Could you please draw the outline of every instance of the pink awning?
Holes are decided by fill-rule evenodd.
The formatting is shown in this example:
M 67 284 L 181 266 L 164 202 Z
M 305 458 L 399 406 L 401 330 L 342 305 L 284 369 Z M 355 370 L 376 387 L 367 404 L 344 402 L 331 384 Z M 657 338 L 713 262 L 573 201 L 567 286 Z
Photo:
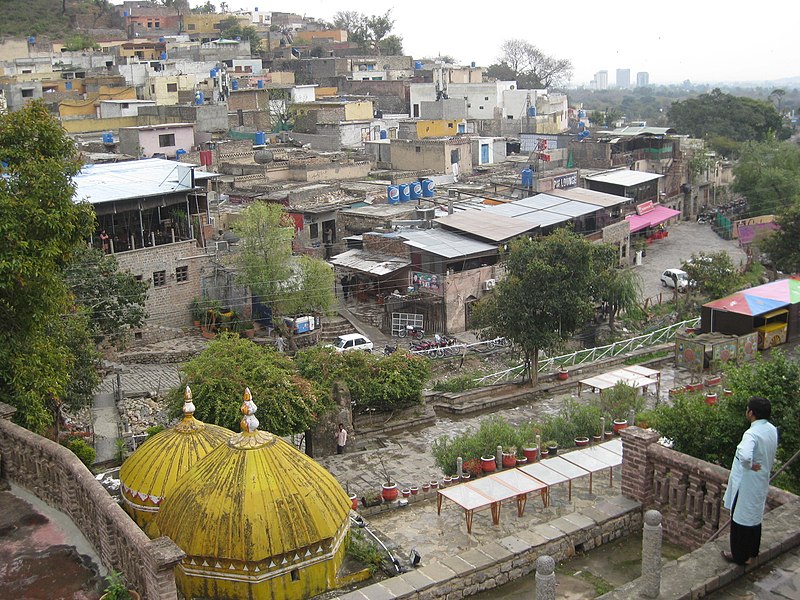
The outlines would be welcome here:
M 642 215 L 630 215 L 626 217 L 630 224 L 630 232 L 633 233 L 640 230 L 660 224 L 680 214 L 680 211 L 669 208 L 665 206 L 657 206 L 650 211 Z

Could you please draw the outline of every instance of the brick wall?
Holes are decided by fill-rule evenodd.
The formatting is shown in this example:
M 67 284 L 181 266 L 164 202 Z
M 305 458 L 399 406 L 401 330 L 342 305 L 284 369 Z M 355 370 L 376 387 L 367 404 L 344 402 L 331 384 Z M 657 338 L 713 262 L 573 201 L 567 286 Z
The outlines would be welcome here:
M 0 402 L 0 455 L 2 459 L 2 477 L 23 487 L 54 508 L 68 516 L 92 545 L 106 569 L 120 571 L 144 600 L 177 600 L 177 593 L 173 569 L 185 555 L 169 538 L 163 537 L 150 540 L 122 509 L 73 453 L 64 447 L 14 424 L 9 420 L 14 410 Z
M 145 248 L 115 254 L 120 270 L 127 271 L 150 283 L 145 307 L 149 315 L 148 324 L 172 327 L 190 326 L 191 320 L 189 309 L 192 299 L 202 296 L 201 277 L 204 273 L 213 271 L 213 254 L 207 254 L 192 240 Z M 154 288 L 154 273 L 164 272 L 164 285 Z M 179 282 L 177 269 L 186 267 L 186 282 Z
M 664 535 L 669 541 L 693 549 L 701 547 L 730 517 L 730 513 L 721 505 L 729 474 L 727 469 L 675 451 L 658 444 L 659 433 L 635 427 L 629 427 L 621 432 L 623 444 L 623 462 L 621 487 L 623 495 L 641 503 L 645 509 L 654 508 L 662 512 Z M 767 501 L 768 510 L 796 500 L 797 496 L 771 486 Z

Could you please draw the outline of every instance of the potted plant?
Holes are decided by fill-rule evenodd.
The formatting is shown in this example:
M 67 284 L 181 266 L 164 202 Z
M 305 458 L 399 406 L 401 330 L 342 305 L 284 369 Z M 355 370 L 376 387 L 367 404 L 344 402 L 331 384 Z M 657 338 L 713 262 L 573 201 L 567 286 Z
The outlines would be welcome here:
M 510 446 L 505 448 L 502 454 L 502 464 L 503 468 L 514 468 L 516 465 L 516 458 L 517 448 L 514 446 Z
M 528 463 L 532 463 L 536 461 L 537 456 L 538 452 L 538 448 L 533 444 L 531 444 L 522 448 L 522 452 L 524 457 L 526 458 Z
M 349 482 L 346 482 L 346 490 L 348 494 L 351 504 L 352 510 L 357 510 L 358 506 L 358 498 L 356 494 L 350 492 L 349 487 Z
M 620 431 L 628 427 L 628 423 L 627 419 L 615 419 L 613 422 L 613 430 L 614 434 L 619 435 Z
M 194 327 L 200 328 L 204 313 L 203 303 L 201 299 L 196 296 L 192 301 L 190 305 L 190 311 Z
M 106 578 L 107 585 L 100 600 L 141 600 L 140 596 L 137 592 L 127 588 L 124 578 L 120 572 L 115 571 L 111 571 Z
M 381 495 L 384 500 L 388 502 L 396 500 L 398 495 L 398 490 L 397 485 L 392 479 L 386 467 L 382 456 L 378 453 L 378 458 L 381 468 L 381 472 L 383 475 L 382 491 Z
M 255 327 L 253 321 L 242 321 L 238 324 L 242 335 L 248 339 L 252 339 L 255 335 Z
M 496 456 L 487 455 L 485 456 L 481 456 L 480 463 L 481 461 L 481 468 L 483 472 L 493 472 L 497 469 L 496 460 Z
M 585 436 L 579 436 L 574 439 L 575 445 L 577 447 L 583 447 L 588 446 L 589 442 L 589 438 Z
M 569 378 L 569 373 L 567 369 L 566 369 L 562 366 L 560 366 L 556 374 L 557 379 L 561 381 L 565 381 Z
M 549 440 L 544 444 L 548 452 L 548 456 L 556 456 L 558 451 L 558 444 L 556 440 Z

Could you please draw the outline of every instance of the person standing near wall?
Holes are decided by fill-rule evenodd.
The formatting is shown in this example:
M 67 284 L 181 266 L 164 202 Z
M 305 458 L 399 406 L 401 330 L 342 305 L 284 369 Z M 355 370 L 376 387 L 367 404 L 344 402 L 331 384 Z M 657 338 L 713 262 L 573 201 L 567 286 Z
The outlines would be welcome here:
M 347 432 L 345 428 L 344 430 L 344 426 L 341 422 L 338 424 L 338 428 L 334 435 L 336 440 L 337 450 L 337 454 L 343 454 L 347 440 Z
M 768 421 L 771 416 L 771 405 L 768 399 L 753 396 L 748 402 L 745 415 L 751 426 L 744 434 L 736 450 L 723 503 L 731 512 L 730 551 L 722 551 L 724 560 L 744 566 L 759 554 L 761 535 L 761 526 L 769 485 L 770 473 L 775 460 L 778 437 L 776 427 Z

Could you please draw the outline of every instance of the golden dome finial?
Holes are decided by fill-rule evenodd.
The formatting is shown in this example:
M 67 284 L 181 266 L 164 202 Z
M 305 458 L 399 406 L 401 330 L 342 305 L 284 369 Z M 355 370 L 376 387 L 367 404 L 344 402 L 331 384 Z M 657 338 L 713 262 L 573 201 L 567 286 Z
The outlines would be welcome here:
M 257 408 L 256 404 L 253 402 L 251 393 L 249 387 L 244 390 L 243 403 L 240 409 L 244 416 L 240 423 L 241 429 L 243 433 L 247 432 L 252 433 L 258 429 L 259 422 L 255 415 Z
M 192 417 L 195 411 L 195 406 L 193 402 L 191 389 L 188 385 L 185 387 L 184 398 L 184 404 L 182 410 L 185 419 L 186 418 Z

